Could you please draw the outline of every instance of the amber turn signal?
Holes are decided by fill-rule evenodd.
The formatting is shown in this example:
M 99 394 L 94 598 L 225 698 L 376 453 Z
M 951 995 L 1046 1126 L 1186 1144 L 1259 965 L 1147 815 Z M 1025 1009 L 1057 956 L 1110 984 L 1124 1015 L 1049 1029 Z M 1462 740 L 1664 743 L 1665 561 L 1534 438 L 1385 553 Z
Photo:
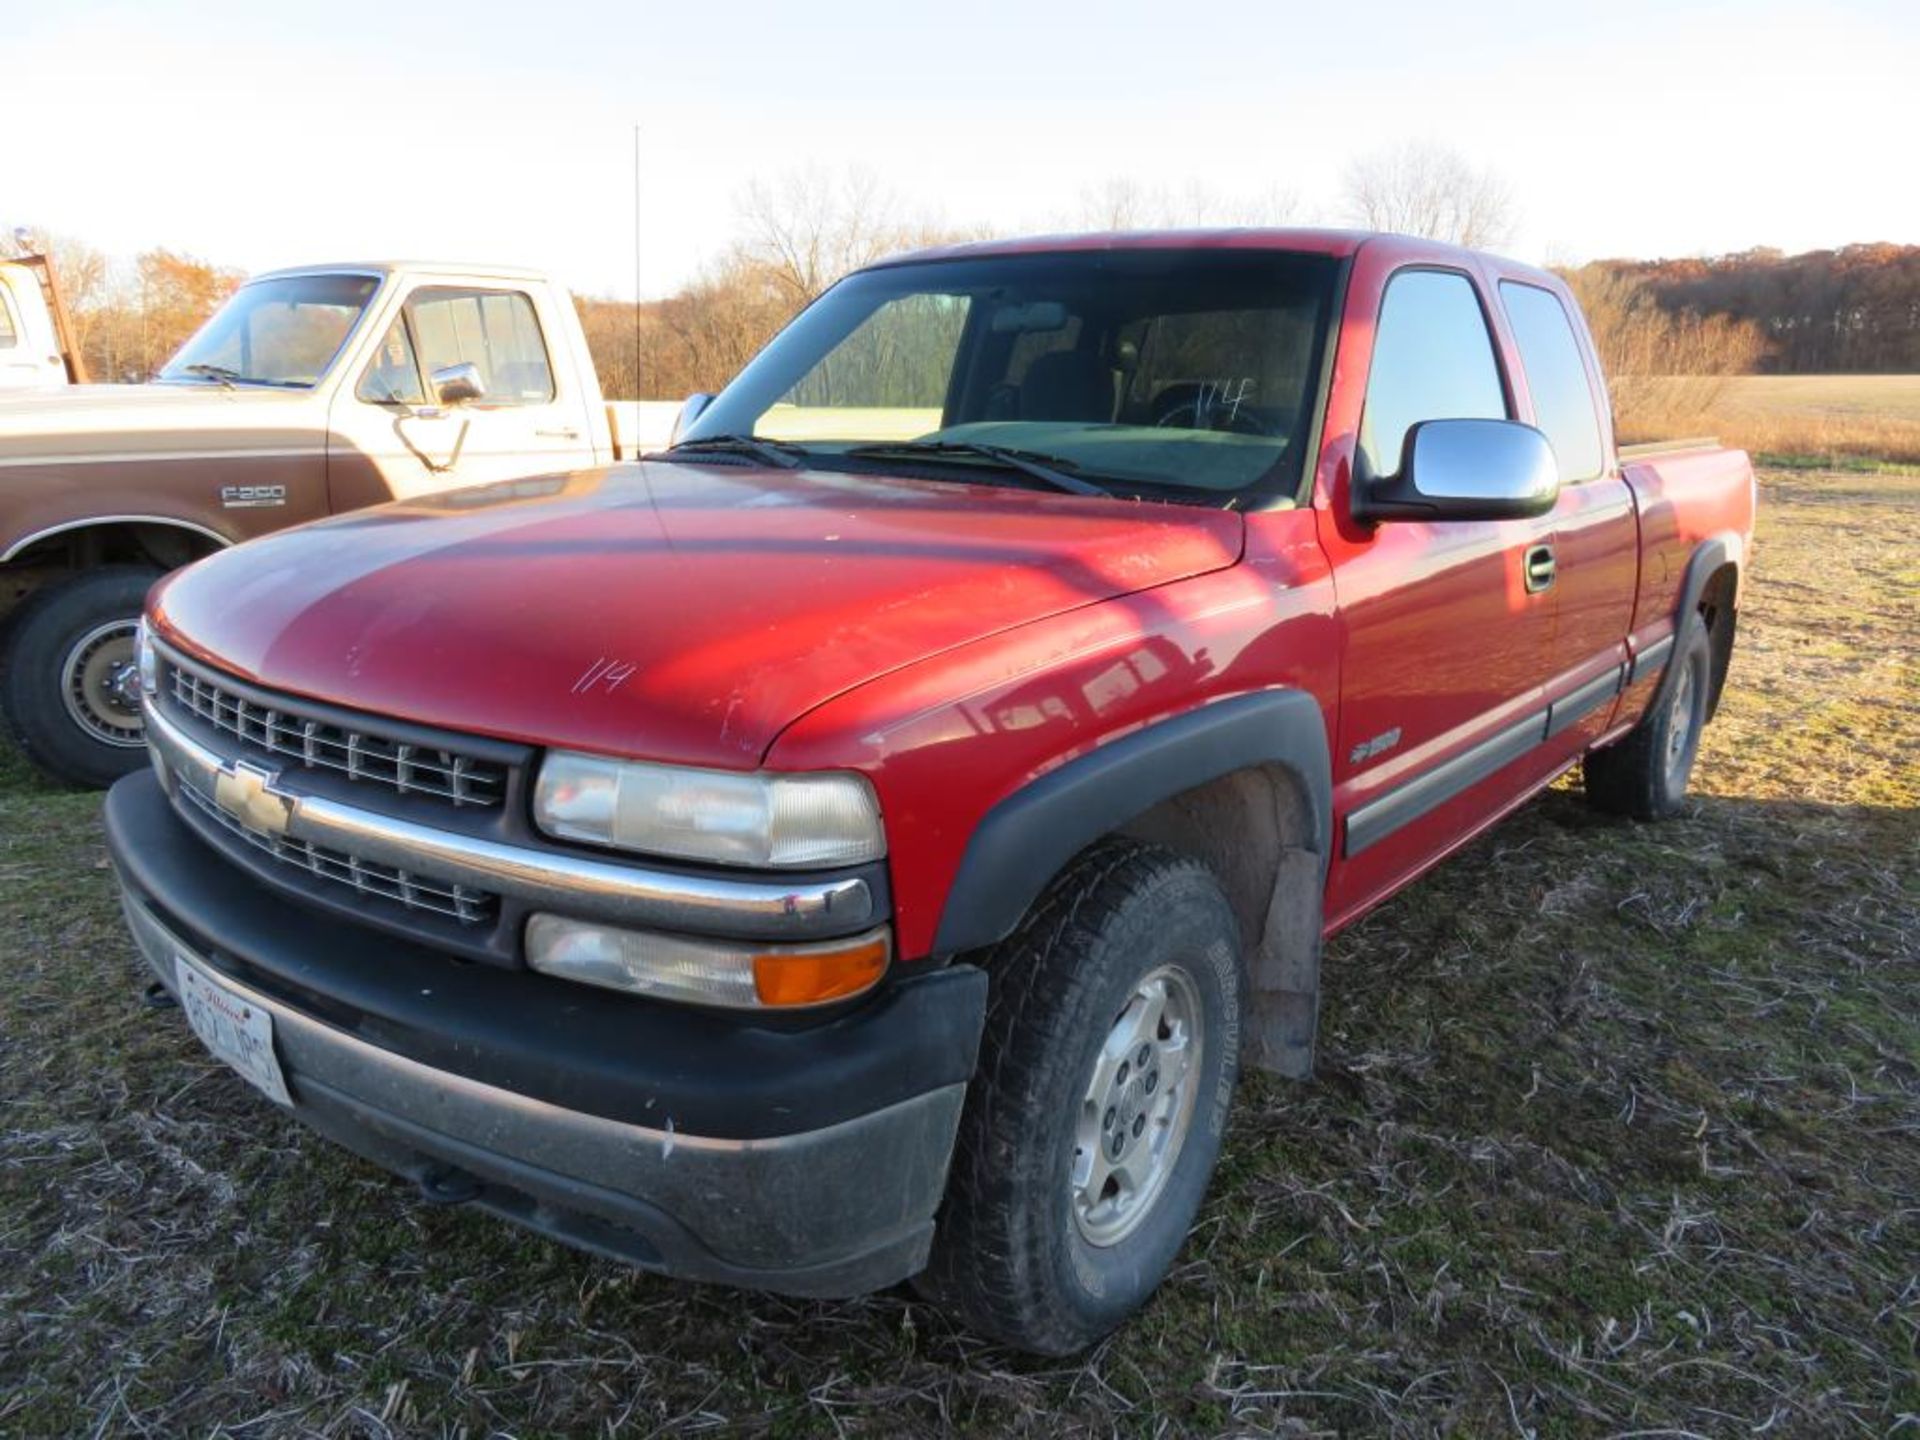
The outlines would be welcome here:
M 837 949 L 829 946 L 755 954 L 753 961 L 755 987 L 760 1004 L 770 1007 L 792 1007 L 816 1005 L 856 995 L 874 986 L 884 974 L 890 957 L 889 938 L 884 932 L 854 940 Z
M 539 912 L 528 919 L 524 949 L 530 969 L 560 978 L 664 999 L 744 1009 L 815 1006 L 861 993 L 882 978 L 891 957 L 891 933 L 885 927 L 830 942 L 786 946 L 675 935 L 631 929 Z

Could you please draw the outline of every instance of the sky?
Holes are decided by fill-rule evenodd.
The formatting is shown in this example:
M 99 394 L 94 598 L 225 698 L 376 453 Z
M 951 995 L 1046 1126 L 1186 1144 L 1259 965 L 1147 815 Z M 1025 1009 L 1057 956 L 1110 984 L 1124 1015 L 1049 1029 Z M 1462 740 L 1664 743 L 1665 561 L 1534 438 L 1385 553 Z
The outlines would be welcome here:
M 1234 198 L 1290 194 L 1297 223 L 1343 223 L 1342 178 L 1356 158 L 1413 139 L 1447 146 L 1503 177 L 1516 202 L 1511 254 L 1534 262 L 1712 254 L 1765 245 L 1793 251 L 1867 241 L 1920 242 L 1920 0 L 1577 4 L 1418 0 L 1005 3 L 714 3 L 578 0 L 288 4 L 210 0 L 0 0 L 0 222 L 48 227 L 120 256 L 159 244 L 248 270 L 315 261 L 413 256 L 535 264 L 584 292 L 628 297 L 636 291 L 634 126 L 640 127 L 638 289 L 670 294 L 739 235 L 742 191 L 797 173 L 867 173 L 915 218 L 1005 232 L 1070 228 L 1111 182 Z

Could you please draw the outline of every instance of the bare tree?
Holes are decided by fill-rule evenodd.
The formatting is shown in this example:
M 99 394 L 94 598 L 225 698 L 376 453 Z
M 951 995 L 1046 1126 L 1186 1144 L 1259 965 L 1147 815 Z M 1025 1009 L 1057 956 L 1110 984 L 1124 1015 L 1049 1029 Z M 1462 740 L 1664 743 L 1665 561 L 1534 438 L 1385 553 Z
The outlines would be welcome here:
M 1666 310 L 1650 287 L 1632 275 L 1601 262 L 1561 272 L 1581 305 L 1607 376 L 1620 438 L 1628 443 L 1717 428 L 1729 376 L 1753 372 L 1769 349 L 1766 335 L 1757 323 L 1728 315 Z
M 739 204 L 745 234 L 742 244 L 745 255 L 765 267 L 796 307 L 814 298 L 845 273 L 877 258 L 891 247 L 901 228 L 896 218 L 896 203 L 872 173 L 850 169 L 836 176 L 811 167 L 774 181 L 759 177 L 749 184 Z
M 1275 226 L 1289 223 L 1299 211 L 1297 195 L 1277 185 L 1244 194 L 1227 194 L 1192 180 L 1177 190 L 1163 185 L 1150 187 L 1133 178 L 1116 176 L 1082 190 L 1072 223 L 1099 230 L 1241 225 L 1246 226 Z
M 1490 169 L 1476 169 L 1457 152 L 1441 145 L 1415 141 L 1359 158 L 1347 167 L 1343 185 L 1351 220 L 1365 228 L 1419 236 L 1475 248 L 1499 248 L 1512 238 L 1515 220 L 1512 193 L 1502 179 Z
M 1081 190 L 1076 218 L 1077 223 L 1093 230 L 1125 230 L 1147 228 L 1156 223 L 1150 216 L 1153 200 L 1137 180 L 1114 176 L 1099 184 L 1085 187 Z

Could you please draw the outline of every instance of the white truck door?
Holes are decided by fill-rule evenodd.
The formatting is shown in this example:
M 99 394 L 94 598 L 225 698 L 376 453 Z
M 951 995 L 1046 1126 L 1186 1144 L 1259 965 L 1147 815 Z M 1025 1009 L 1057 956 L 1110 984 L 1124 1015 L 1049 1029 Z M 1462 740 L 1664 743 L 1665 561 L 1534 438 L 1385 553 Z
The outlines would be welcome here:
M 424 283 L 411 292 L 359 376 L 349 376 L 333 407 L 333 450 L 350 466 L 355 451 L 378 470 L 386 491 L 398 499 L 451 487 L 581 468 L 596 463 L 588 407 L 599 402 L 567 362 L 568 350 L 549 335 L 570 317 L 543 316 L 544 291 L 505 284 Z M 480 374 L 481 397 L 451 405 L 439 403 L 431 378 L 437 370 L 468 363 Z

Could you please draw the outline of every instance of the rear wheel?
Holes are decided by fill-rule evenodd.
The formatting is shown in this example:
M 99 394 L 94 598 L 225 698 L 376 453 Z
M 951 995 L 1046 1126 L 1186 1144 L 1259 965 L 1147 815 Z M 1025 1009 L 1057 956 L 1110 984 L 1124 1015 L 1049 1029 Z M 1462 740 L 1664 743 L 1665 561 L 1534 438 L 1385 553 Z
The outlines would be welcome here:
M 43 588 L 23 603 L 10 622 L 0 663 L 0 709 L 15 740 L 31 762 L 54 778 L 79 786 L 102 787 L 145 763 L 134 636 L 146 593 L 163 572 L 144 566 L 115 566 L 95 569 Z
M 1237 1072 L 1243 995 L 1237 923 L 1215 879 L 1202 864 L 1153 847 L 1117 839 L 1094 847 L 1057 879 L 1024 924 L 987 959 L 993 986 L 978 1072 L 966 1106 L 932 1258 L 919 1286 L 981 1332 L 1024 1349 L 1060 1356 L 1078 1350 L 1114 1328 L 1152 1295 L 1184 1240 L 1217 1161 Z
M 1679 644 L 1670 662 L 1672 676 L 1664 695 L 1627 736 L 1615 744 L 1588 754 L 1582 765 L 1588 802 L 1602 811 L 1647 820 L 1664 819 L 1678 812 L 1683 802 L 1706 719 L 1711 688 L 1712 658 L 1707 627 L 1695 624 Z

